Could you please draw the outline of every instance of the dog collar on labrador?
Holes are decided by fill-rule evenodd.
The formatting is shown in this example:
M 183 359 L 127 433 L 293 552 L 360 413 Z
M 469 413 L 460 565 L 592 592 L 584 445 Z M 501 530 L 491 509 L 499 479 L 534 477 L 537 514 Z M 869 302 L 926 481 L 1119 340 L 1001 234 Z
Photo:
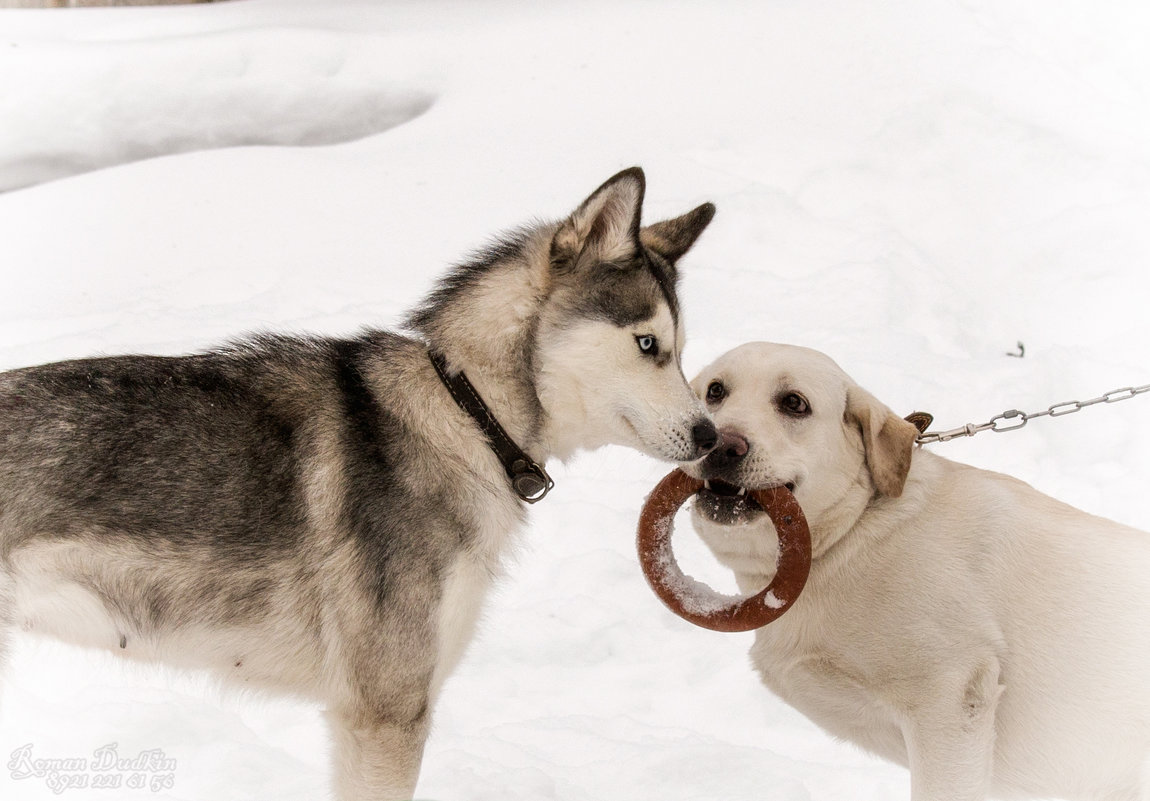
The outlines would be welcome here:
M 490 447 L 504 466 L 515 492 L 521 500 L 532 504 L 541 500 L 554 487 L 554 482 L 544 468 L 529 457 L 509 436 L 491 412 L 462 370 L 453 376 L 448 373 L 446 359 L 440 352 L 429 350 L 428 355 L 439 377 L 460 408 L 474 419 L 486 436 Z

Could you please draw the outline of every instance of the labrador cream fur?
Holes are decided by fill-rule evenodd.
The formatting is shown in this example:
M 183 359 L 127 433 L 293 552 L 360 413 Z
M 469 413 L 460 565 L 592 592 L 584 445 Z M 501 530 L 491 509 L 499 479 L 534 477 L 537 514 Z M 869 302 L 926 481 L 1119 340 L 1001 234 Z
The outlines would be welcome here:
M 912 801 L 976 801 L 987 798 L 1049 798 L 1145 801 L 1150 795 L 1150 534 L 1072 508 L 1011 477 L 954 462 L 914 446 L 915 429 L 851 380 L 829 357 L 806 348 L 752 342 L 722 356 L 691 383 L 700 397 L 718 397 L 707 404 L 726 442 L 743 438 L 747 452 L 735 458 L 714 456 L 685 468 L 697 477 L 753 488 L 791 482 L 810 523 L 814 559 L 807 589 L 785 616 L 757 632 L 750 658 L 768 688 L 832 734 L 910 768 Z M 743 593 L 758 591 L 772 577 L 777 549 L 769 518 L 752 510 L 725 516 L 698 502 L 692 516 L 697 531 L 719 560 L 733 570 Z M 806 415 L 787 410 L 793 394 L 809 403 Z

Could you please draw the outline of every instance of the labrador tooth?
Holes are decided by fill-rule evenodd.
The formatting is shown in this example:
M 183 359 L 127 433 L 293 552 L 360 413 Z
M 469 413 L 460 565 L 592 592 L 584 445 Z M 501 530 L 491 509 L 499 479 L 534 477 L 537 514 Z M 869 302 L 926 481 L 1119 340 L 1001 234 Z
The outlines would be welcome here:
M 738 490 L 737 495 L 738 496 L 745 496 L 747 491 L 745 487 L 743 487 Z
M 704 483 L 704 487 L 707 491 L 712 489 L 710 480 L 705 480 Z

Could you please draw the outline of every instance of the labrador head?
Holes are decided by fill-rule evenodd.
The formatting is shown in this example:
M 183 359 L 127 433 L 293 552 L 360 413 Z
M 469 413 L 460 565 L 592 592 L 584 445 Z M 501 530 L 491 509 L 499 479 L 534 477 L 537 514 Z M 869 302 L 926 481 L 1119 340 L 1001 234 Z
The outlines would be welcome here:
M 767 343 L 748 343 L 727 352 L 692 380 L 692 388 L 703 399 L 720 432 L 720 444 L 705 458 L 682 468 L 708 485 L 696 498 L 696 514 L 713 523 L 734 524 L 747 522 L 761 515 L 747 500 L 744 490 L 786 485 L 799 501 L 812 528 L 853 513 L 852 522 L 874 496 L 900 496 L 909 471 L 917 430 L 852 381 L 828 356 L 807 348 Z

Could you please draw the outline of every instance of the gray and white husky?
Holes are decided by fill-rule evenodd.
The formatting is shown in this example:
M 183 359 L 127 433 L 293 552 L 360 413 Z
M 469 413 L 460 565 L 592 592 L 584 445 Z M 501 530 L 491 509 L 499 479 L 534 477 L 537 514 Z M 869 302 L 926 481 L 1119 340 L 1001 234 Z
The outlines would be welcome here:
M 203 354 L 180 357 L 129 356 L 72 361 L 0 373 L 0 634 L 20 627 L 140 659 L 205 669 L 251 686 L 290 692 L 324 704 L 334 734 L 336 789 L 342 799 L 407 799 L 413 795 L 434 700 L 473 632 L 480 603 L 524 517 L 525 508 L 479 425 L 457 405 L 428 355 L 441 353 L 449 376 L 464 371 L 507 433 L 536 463 L 613 442 L 680 463 L 700 457 L 716 444 L 716 429 L 683 377 L 679 361 L 685 333 L 676 290 L 676 265 L 714 215 L 708 203 L 678 218 L 640 227 L 644 174 L 636 167 L 609 179 L 563 221 L 522 228 L 451 272 L 407 320 L 411 336 L 375 330 L 349 339 L 264 336 Z

